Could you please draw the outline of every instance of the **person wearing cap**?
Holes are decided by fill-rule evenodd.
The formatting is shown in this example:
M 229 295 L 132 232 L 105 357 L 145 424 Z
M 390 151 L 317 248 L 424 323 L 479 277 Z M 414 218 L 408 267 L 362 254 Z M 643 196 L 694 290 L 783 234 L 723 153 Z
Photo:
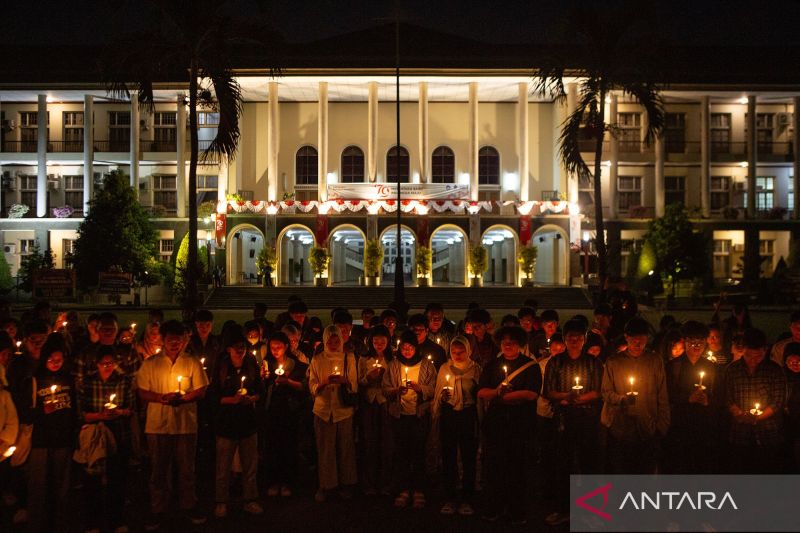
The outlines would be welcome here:
M 315 501 L 324 502 L 329 494 L 338 488 L 341 496 L 346 499 L 352 498 L 351 487 L 357 483 L 353 416 L 355 411 L 354 407 L 343 402 L 347 395 L 357 392 L 357 363 L 354 355 L 345 351 L 340 328 L 335 325 L 328 325 L 323 332 L 324 351 L 312 358 L 309 369 L 308 382 L 309 391 L 314 398 L 313 410 L 318 459 L 319 487 L 315 495 Z
M 554 458 L 556 472 L 553 486 L 556 511 L 547 516 L 545 521 L 552 526 L 569 521 L 569 474 L 591 474 L 597 472 L 598 442 L 597 438 L 600 409 L 600 391 L 602 379 L 602 366 L 599 360 L 583 351 L 587 330 L 584 324 L 575 320 L 568 320 L 562 330 L 567 351 L 552 357 L 545 369 L 543 393 L 554 406 L 558 422 L 555 448 L 558 452 Z M 573 465 L 578 466 L 577 472 Z
M 225 349 L 215 367 L 215 375 L 211 380 L 208 396 L 214 406 L 214 430 L 216 437 L 215 518 L 224 518 L 228 513 L 230 478 L 235 453 L 238 449 L 242 473 L 242 495 L 245 502 L 242 510 L 252 515 L 261 515 L 264 509 L 258 501 L 257 475 L 258 469 L 258 422 L 257 402 L 265 394 L 258 363 L 253 355 L 247 351 L 247 339 L 240 333 L 227 337 Z
M 800 343 L 788 343 L 784 349 L 785 360 L 784 365 L 784 371 L 787 381 L 787 387 L 786 418 L 785 418 L 788 453 L 792 473 L 800 473 Z
M 611 471 L 616 474 L 650 474 L 655 473 L 659 440 L 666 435 L 670 422 L 669 401 L 663 359 L 647 347 L 651 327 L 645 320 L 635 317 L 628 321 L 623 332 L 627 349 L 611 357 L 606 362 L 602 384 L 603 407 L 601 413 L 601 422 L 608 430 L 608 449 Z
M 770 359 L 782 366 L 785 360 L 784 353 L 785 347 L 790 343 L 800 343 L 800 310 L 791 313 L 789 319 L 789 328 L 791 336 L 782 340 L 775 342 L 770 352 Z
M 708 328 L 702 323 L 690 320 L 683 324 L 680 334 L 684 340 L 684 353 L 672 359 L 667 363 L 666 370 L 671 412 L 671 423 L 665 443 L 664 471 L 671 474 L 707 474 L 716 473 L 718 454 L 715 450 L 715 443 L 718 414 L 718 382 L 717 377 L 719 366 L 706 357 L 706 340 L 708 336 Z
M 398 494 L 394 501 L 395 507 L 406 507 L 411 499 L 414 508 L 422 508 L 426 504 L 424 491 L 426 484 L 425 473 L 426 443 L 430 426 L 431 402 L 433 398 L 436 379 L 436 371 L 432 362 L 426 359 L 418 349 L 417 336 L 413 331 L 405 331 L 400 337 L 400 341 L 396 357 L 389 363 L 382 382 L 383 392 L 389 403 L 388 410 L 393 419 L 395 484 Z
M 765 334 L 756 328 L 744 332 L 745 353 L 743 358 L 730 364 L 725 370 L 724 379 L 725 384 L 724 402 L 732 418 L 728 439 L 730 450 L 730 473 L 743 474 L 776 474 L 781 472 L 781 454 L 784 441 L 783 428 L 783 412 L 786 402 L 786 377 L 781 366 L 766 357 L 767 343 Z
M 520 326 L 499 329 L 496 336 L 500 341 L 501 357 L 494 358 L 482 369 L 479 384 L 478 398 L 488 403 L 482 426 L 484 437 L 483 459 L 487 475 L 484 493 L 488 499 L 483 518 L 494 523 L 506 508 L 514 525 L 524 525 L 527 521 L 527 489 L 528 457 L 535 419 L 532 411 L 542 385 L 541 369 L 537 363 L 521 353 L 527 338 L 525 332 Z
M 441 366 L 438 373 L 432 409 L 433 427 L 438 428 L 438 437 L 440 443 L 443 471 L 443 480 L 446 501 L 440 510 L 442 514 L 451 515 L 457 512 L 461 515 L 473 515 L 472 502 L 475 488 L 478 439 L 477 389 L 480 377 L 480 367 L 470 357 L 469 340 L 462 336 L 455 336 L 450 345 L 450 359 Z M 462 468 L 460 503 L 456 509 L 456 502 L 459 496 L 456 488 L 459 483 L 458 459 L 460 453 Z

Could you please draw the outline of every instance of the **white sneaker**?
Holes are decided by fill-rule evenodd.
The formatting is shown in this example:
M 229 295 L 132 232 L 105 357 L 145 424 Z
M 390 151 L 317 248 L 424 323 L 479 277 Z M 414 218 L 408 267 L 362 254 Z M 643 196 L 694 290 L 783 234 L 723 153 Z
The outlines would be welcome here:
M 243 510 L 247 513 L 251 515 L 261 515 L 265 512 L 261 504 L 255 501 L 252 501 L 244 505 Z
M 223 503 L 219 503 L 215 505 L 214 516 L 219 519 L 225 518 L 227 515 L 227 505 Z

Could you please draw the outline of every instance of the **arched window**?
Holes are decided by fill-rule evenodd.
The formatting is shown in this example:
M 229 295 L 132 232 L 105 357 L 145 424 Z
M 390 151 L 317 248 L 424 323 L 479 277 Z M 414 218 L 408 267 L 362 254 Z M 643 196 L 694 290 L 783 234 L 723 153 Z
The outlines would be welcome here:
M 455 183 L 455 160 L 453 151 L 448 146 L 440 146 L 433 151 L 432 158 L 432 163 L 431 170 L 433 183 Z
M 363 151 L 359 148 L 355 146 L 349 146 L 342 151 L 341 162 L 341 170 L 342 174 L 341 179 L 341 183 L 360 183 L 364 182 L 365 173 L 364 156 Z
M 296 176 L 295 185 L 314 185 L 318 184 L 318 152 L 313 146 L 303 146 L 297 151 L 296 158 Z
M 484 185 L 500 185 L 499 176 L 499 154 L 495 148 L 490 146 L 484 146 L 479 151 L 479 184 Z
M 386 172 L 387 178 L 386 182 L 393 183 L 397 183 L 397 159 L 396 155 L 397 151 L 397 146 L 393 146 L 389 151 L 386 158 L 387 168 Z M 400 182 L 405 183 L 409 183 L 409 153 L 404 147 L 400 146 L 399 149 L 399 164 Z

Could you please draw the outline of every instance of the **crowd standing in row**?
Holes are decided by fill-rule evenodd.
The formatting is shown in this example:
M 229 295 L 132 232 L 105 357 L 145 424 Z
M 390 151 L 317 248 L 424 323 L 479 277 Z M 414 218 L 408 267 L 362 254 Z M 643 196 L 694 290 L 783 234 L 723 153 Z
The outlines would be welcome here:
M 474 304 L 457 324 L 435 302 L 403 323 L 395 311 L 363 309 L 358 325 L 346 309 L 333 309 L 328 327 L 297 298 L 291 298 L 287 310 L 268 322 L 264 304 L 254 305 L 253 319 L 242 325 L 228 321 L 215 336 L 213 313 L 203 309 L 188 323 L 164 319 L 163 312 L 150 310 L 146 324 L 121 327 L 113 313 L 90 315 L 84 323 L 75 311 L 60 314 L 53 322 L 49 305 L 42 301 L 20 321 L 5 313 L 0 334 L 0 479 L 4 502 L 19 505 L 14 522 L 27 522 L 31 531 L 57 531 L 65 526 L 72 462 L 80 464 L 85 500 L 83 523 L 87 531 L 127 531 L 123 512 L 130 469 L 146 461 L 150 467 L 150 530 L 157 530 L 170 509 L 176 468 L 178 507 L 197 525 L 207 518 L 198 506 L 194 478 L 199 447 L 215 453 L 215 520 L 229 514 L 232 475 L 240 476 L 244 513 L 263 514 L 260 487 L 271 497 L 291 497 L 298 486 L 299 457 L 317 468 L 316 501 L 352 497 L 357 488 L 366 496 L 392 496 L 395 507 L 425 508 L 432 485 L 442 486 L 441 514 L 473 515 L 477 504 L 488 522 L 507 516 L 516 525 L 527 523 L 530 484 L 542 486 L 550 526 L 568 521 L 569 474 L 602 473 L 796 473 L 800 464 L 800 311 L 790 315 L 790 331 L 770 347 L 764 333 L 751 327 L 746 308 L 735 305 L 730 319 L 678 324 L 666 316 L 656 330 L 636 314 L 635 302 L 624 297 L 596 307 L 592 319 L 579 314 L 562 323 L 556 310 L 538 312 L 533 300 L 495 324 L 489 312 Z

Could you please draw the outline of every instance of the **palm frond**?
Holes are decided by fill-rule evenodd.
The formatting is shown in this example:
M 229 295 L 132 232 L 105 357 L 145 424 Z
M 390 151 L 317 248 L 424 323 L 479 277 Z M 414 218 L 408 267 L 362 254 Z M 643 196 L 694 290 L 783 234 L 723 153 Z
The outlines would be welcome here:
M 657 85 L 652 83 L 635 83 L 623 85 L 622 89 L 625 93 L 634 97 L 645 110 L 647 117 L 647 128 L 645 138 L 645 143 L 649 145 L 663 129 L 665 124 L 665 115 L 663 101 Z
M 576 110 L 571 113 L 563 125 L 562 128 L 559 141 L 559 153 L 563 164 L 568 173 L 576 174 L 580 177 L 587 179 L 591 179 L 591 173 L 582 156 L 580 142 L 583 131 L 583 109 L 580 105 Z
M 241 95 L 241 89 L 238 83 L 229 70 L 223 69 L 219 71 L 204 73 L 213 85 L 219 112 L 219 124 L 216 137 L 202 155 L 202 159 L 205 161 L 214 156 L 224 156 L 229 160 L 234 158 L 237 148 L 240 132 L 239 120 L 242 112 Z

